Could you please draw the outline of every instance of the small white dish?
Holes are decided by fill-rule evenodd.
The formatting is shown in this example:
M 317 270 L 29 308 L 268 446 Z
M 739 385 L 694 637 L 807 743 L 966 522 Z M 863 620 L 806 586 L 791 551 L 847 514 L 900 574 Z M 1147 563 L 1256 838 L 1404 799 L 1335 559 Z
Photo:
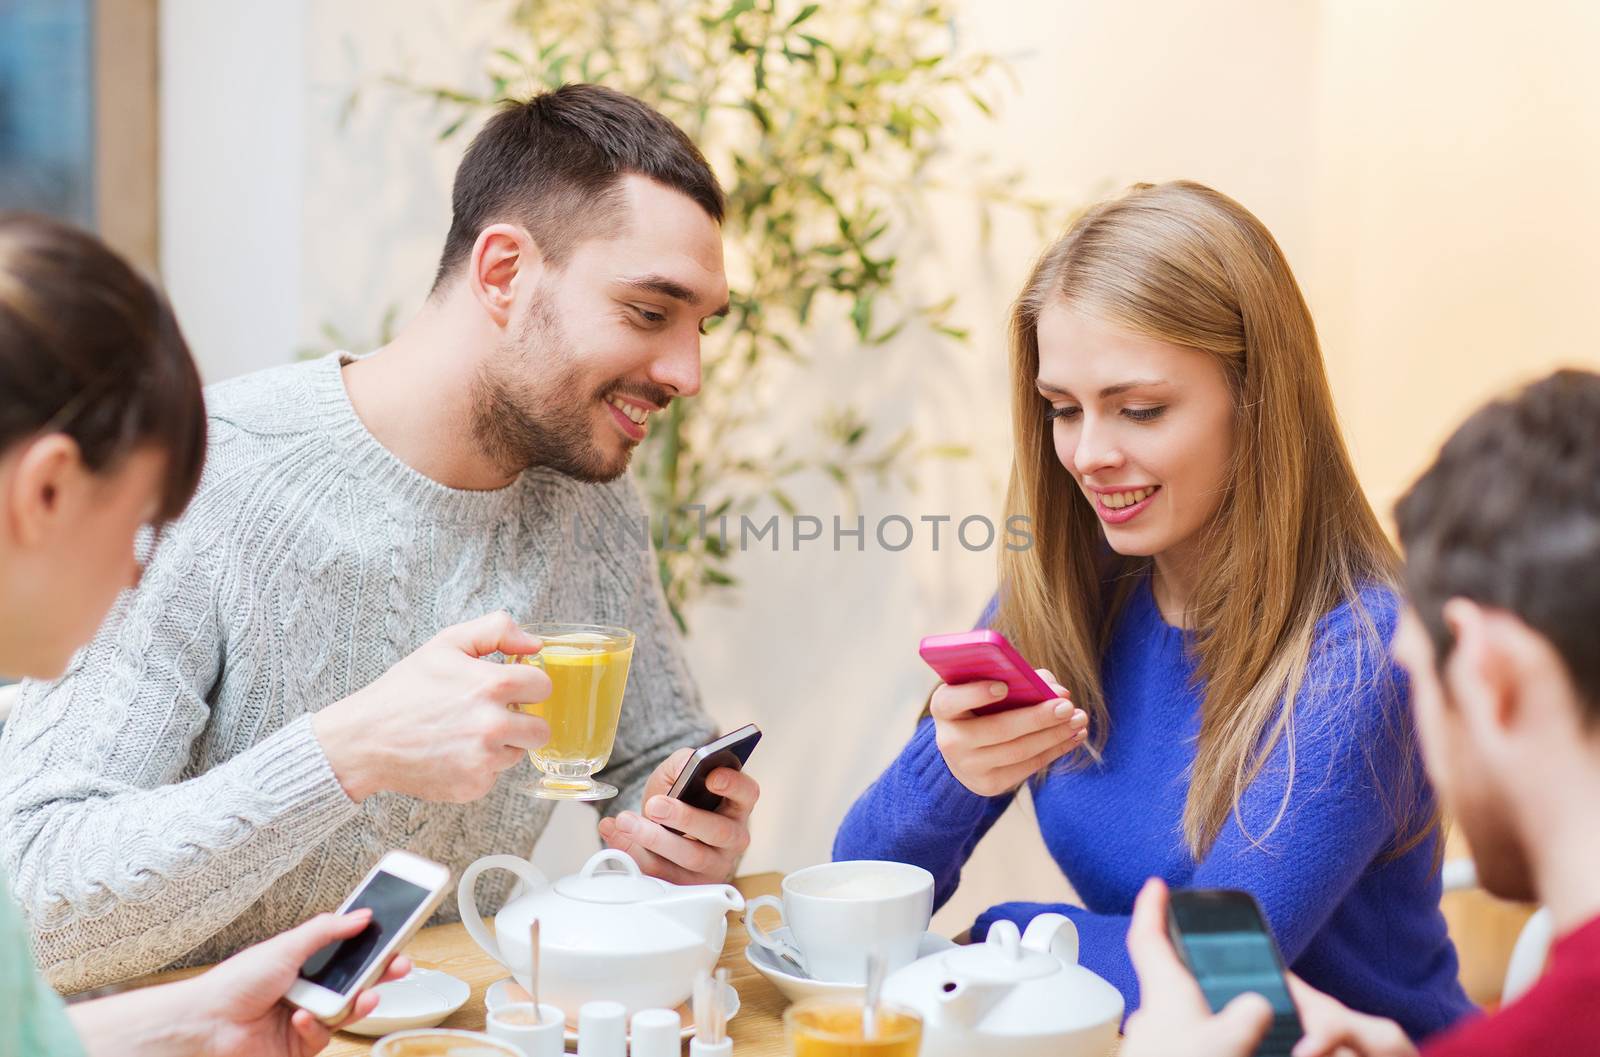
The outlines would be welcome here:
M 507 978 L 491 983 L 485 994 L 485 1006 L 490 1012 L 507 1003 L 529 1000 L 519 995 L 514 996 L 509 993 L 509 988 L 516 981 Z M 696 1033 L 691 1004 L 686 1002 L 677 1008 L 683 1025 L 679 1035 L 681 1039 L 688 1040 Z M 724 991 L 724 1005 L 727 1011 L 726 1018 L 730 1020 L 740 1011 L 741 1003 L 737 989 L 729 982 Z M 568 1043 L 575 1045 L 578 1037 L 575 1023 L 569 1019 L 564 1036 Z
M 754 968 L 776 986 L 781 993 L 792 1002 L 814 997 L 825 996 L 843 998 L 858 998 L 863 994 L 864 984 L 821 981 L 797 975 L 790 965 L 765 948 L 751 942 L 746 948 L 746 958 Z M 957 946 L 953 941 L 926 931 L 919 941 L 917 959 L 923 958 Z M 786 926 L 771 930 L 773 938 L 793 942 Z
M 381 998 L 374 1012 L 361 1020 L 345 1026 L 342 1030 L 363 1036 L 376 1037 L 407 1029 L 436 1027 L 465 1004 L 472 994 L 468 983 L 442 971 L 414 968 L 406 977 L 376 986 L 373 990 Z

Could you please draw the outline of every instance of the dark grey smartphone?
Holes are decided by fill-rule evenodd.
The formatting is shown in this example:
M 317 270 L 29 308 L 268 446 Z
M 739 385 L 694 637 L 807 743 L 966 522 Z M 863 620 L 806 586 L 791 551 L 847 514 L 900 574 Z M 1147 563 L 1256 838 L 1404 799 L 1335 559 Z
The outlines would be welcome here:
M 696 749 L 667 794 L 694 807 L 716 812 L 723 802 L 723 798 L 706 787 L 706 779 L 714 771 L 723 767 L 741 770 L 761 738 L 761 731 L 755 724 L 749 724 Z
M 1195 889 L 1172 891 L 1167 922 L 1175 946 L 1195 978 L 1214 1012 L 1242 993 L 1254 992 L 1266 998 L 1273 1008 L 1272 1026 L 1255 1051 L 1255 1057 L 1287 1057 L 1304 1032 L 1287 986 L 1285 965 L 1256 900 L 1246 891 L 1220 889 Z

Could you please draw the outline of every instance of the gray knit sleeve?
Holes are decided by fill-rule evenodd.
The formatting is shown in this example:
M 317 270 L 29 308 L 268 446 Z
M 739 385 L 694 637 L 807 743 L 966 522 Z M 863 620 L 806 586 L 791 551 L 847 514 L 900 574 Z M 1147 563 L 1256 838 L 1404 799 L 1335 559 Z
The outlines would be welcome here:
M 212 719 L 208 702 L 224 662 L 225 637 L 216 602 L 217 573 L 182 522 L 170 528 L 137 590 L 125 593 L 100 632 L 59 682 L 28 684 L 0 741 L 0 856 L 32 931 L 37 962 L 54 986 L 67 993 L 163 968 L 227 925 L 357 809 L 343 792 L 310 728 L 309 716 L 257 734 L 254 745 L 204 774 L 193 773 L 192 750 Z
M 678 747 L 700 745 L 714 738 L 717 727 L 704 708 L 684 654 L 680 631 L 671 615 L 661 586 L 654 549 L 628 545 L 619 538 L 603 564 L 618 573 L 616 588 L 627 595 L 628 627 L 635 632 L 636 642 L 615 750 L 601 777 L 617 787 L 620 795 L 597 806 L 609 817 L 625 810 L 639 811 L 646 783 L 656 767 Z M 608 513 L 620 523 L 638 523 L 645 511 L 629 476 L 619 480 L 610 490 L 617 507 Z

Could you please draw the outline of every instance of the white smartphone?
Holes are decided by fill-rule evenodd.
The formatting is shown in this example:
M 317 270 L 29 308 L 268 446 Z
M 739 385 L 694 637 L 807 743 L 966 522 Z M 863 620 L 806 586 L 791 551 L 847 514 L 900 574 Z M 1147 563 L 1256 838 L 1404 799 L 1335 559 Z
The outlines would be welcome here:
M 308 959 L 286 995 L 287 1000 L 332 1025 L 346 1016 L 355 997 L 376 981 L 389 961 L 431 915 L 448 890 L 452 874 L 447 867 L 407 852 L 394 850 L 383 857 L 339 909 L 339 914 L 368 907 L 374 913 L 368 926 L 355 936 L 326 945 Z

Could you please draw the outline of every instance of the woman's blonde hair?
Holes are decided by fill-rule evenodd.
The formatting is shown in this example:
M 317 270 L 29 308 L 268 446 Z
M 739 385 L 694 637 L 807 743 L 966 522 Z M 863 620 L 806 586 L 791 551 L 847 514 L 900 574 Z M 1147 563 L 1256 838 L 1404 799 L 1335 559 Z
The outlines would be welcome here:
M 1050 668 L 1089 714 L 1092 748 L 1103 748 L 1111 720 L 1101 686 L 1101 661 L 1122 603 L 1152 561 L 1111 553 L 1096 515 L 1056 456 L 1046 405 L 1035 388 L 1039 369 L 1038 320 L 1045 307 L 1059 304 L 1120 328 L 1215 357 L 1224 370 L 1234 401 L 1234 445 L 1220 509 L 1199 540 L 1200 570 L 1185 619 L 1203 693 L 1198 741 L 1183 817 L 1183 836 L 1194 857 L 1201 860 L 1280 739 L 1286 742 L 1288 772 L 1278 817 L 1287 806 L 1294 770 L 1293 709 L 1321 619 L 1341 603 L 1352 603 L 1373 647 L 1359 653 L 1380 658 L 1384 647 L 1359 598 L 1362 588 L 1396 586 L 1399 559 L 1362 492 L 1339 430 L 1313 321 L 1283 253 L 1262 223 L 1234 200 L 1194 182 L 1136 186 L 1084 214 L 1042 256 L 1014 307 L 1011 325 L 1012 410 L 1016 447 L 1006 512 L 1031 518 L 1033 546 L 1000 554 L 1001 599 L 996 626 L 1034 663 Z

